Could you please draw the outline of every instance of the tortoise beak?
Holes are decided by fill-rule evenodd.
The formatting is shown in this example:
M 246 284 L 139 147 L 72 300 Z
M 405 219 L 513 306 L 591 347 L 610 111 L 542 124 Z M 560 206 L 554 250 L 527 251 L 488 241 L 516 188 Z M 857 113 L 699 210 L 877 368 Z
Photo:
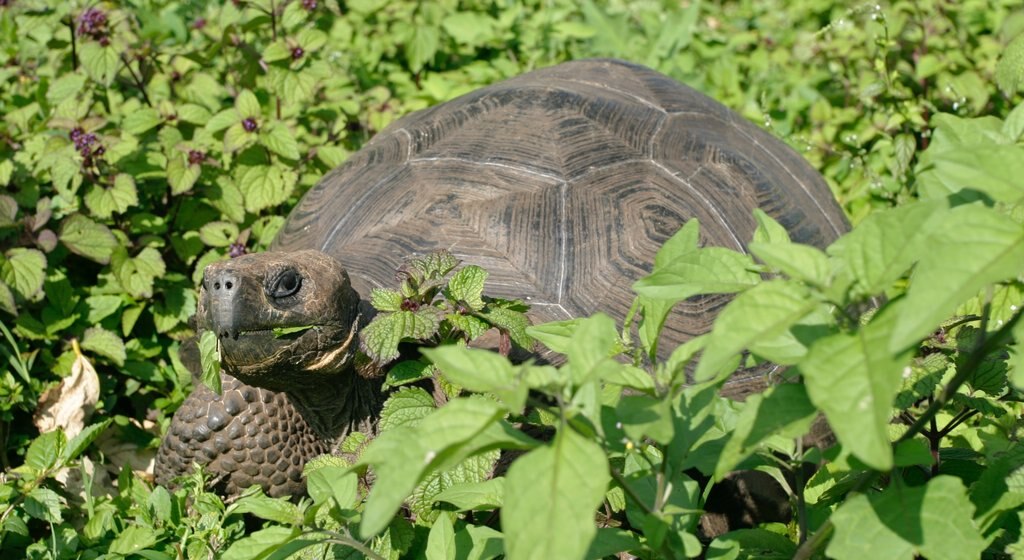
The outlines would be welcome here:
M 237 339 L 240 333 L 240 321 L 239 310 L 245 307 L 242 303 L 246 296 L 243 276 L 239 274 L 234 266 L 229 262 L 211 264 L 205 269 L 201 295 L 203 315 L 200 319 L 202 326 L 211 330 L 220 338 L 226 338 Z

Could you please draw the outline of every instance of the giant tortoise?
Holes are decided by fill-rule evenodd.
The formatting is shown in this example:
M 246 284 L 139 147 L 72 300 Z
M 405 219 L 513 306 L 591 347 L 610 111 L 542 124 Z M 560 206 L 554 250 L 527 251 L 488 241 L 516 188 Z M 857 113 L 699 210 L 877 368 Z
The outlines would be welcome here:
M 392 124 L 307 193 L 289 217 L 268 251 L 209 265 L 202 283 L 197 324 L 220 337 L 223 385 L 222 397 L 199 385 L 176 413 L 157 457 L 157 480 L 164 484 L 201 462 L 217 477 L 219 490 L 233 494 L 259 483 L 273 496 L 303 492 L 302 466 L 309 457 L 326 452 L 353 428 L 371 429 L 382 399 L 379 376 L 358 357 L 357 329 L 367 318 L 365 299 L 373 287 L 393 285 L 395 271 L 408 256 L 443 249 L 489 270 L 488 294 L 527 300 L 533 322 L 567 319 L 602 311 L 622 320 L 632 303 L 631 283 L 649 271 L 657 248 L 687 220 L 699 218 L 703 243 L 742 250 L 756 228 L 752 209 L 761 208 L 785 227 L 794 241 L 824 247 L 847 229 L 848 224 L 823 179 L 792 149 L 712 99 L 648 68 L 610 59 L 571 62 L 521 75 L 405 117 Z M 668 350 L 709 328 L 724 299 L 704 296 L 680 304 L 667 321 L 661 345 Z M 272 328 L 317 325 L 294 340 L 273 337 Z

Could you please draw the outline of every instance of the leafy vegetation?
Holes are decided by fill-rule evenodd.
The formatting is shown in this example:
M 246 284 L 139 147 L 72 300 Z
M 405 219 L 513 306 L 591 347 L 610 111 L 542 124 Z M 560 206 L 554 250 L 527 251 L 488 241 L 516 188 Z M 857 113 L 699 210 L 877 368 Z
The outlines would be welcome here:
M 60 2 L 4 0 L 0 2 L 0 109 L 0 303 L 7 368 L 0 376 L 0 546 L 7 557 L 283 558 L 290 554 L 384 557 L 602 557 L 626 550 L 641 557 L 864 557 L 995 558 L 1021 554 L 1024 499 L 1019 482 L 1024 456 L 1019 445 L 1024 331 L 1024 185 L 1015 173 L 1024 157 L 1024 12 L 1015 0 L 857 4 L 741 0 L 733 3 L 534 0 L 336 1 L 317 0 Z M 603 316 L 531 328 L 529 334 L 568 359 L 562 367 L 513 364 L 498 354 L 444 345 L 425 352 L 453 397 L 443 408 L 421 388 L 401 387 L 389 398 L 378 439 L 351 437 L 342 445 L 358 462 L 324 459 L 308 466 L 309 497 L 289 503 L 253 492 L 229 504 L 204 490 L 201 471 L 173 492 L 147 482 L 147 459 L 192 380 L 178 353 L 196 306 L 195 284 L 206 263 L 266 247 L 298 196 L 396 117 L 535 67 L 586 56 L 615 56 L 647 64 L 706 92 L 787 140 L 823 172 L 857 228 L 825 251 L 794 244 L 764 215 L 751 254 L 725 257 L 723 268 L 686 275 L 684 264 L 716 250 L 696 245 L 697 223 L 690 223 L 661 251 L 653 274 L 639 281 L 638 331 Z M 778 480 L 792 500 L 795 520 L 698 540 L 699 513 L 712 482 L 737 469 L 756 469 Z M 677 349 L 668 361 L 651 363 L 659 316 L 681 293 L 739 292 L 709 334 Z M 740 362 L 761 360 L 784 364 L 805 383 L 777 385 L 738 404 L 716 391 Z M 834 429 L 837 445 L 806 449 L 801 439 L 821 411 Z M 467 274 L 459 299 L 475 310 L 481 271 Z M 520 454 L 495 477 L 500 448 Z M 366 466 L 379 481 L 369 490 L 358 482 Z

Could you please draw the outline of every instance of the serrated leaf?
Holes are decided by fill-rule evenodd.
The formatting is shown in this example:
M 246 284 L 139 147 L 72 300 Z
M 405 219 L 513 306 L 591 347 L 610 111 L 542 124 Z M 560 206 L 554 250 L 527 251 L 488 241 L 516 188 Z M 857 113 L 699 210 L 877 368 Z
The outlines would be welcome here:
M 495 465 L 500 455 L 500 450 L 494 449 L 467 458 L 453 467 L 449 468 L 434 470 L 427 475 L 411 494 L 408 501 L 411 510 L 418 520 L 425 522 L 431 522 L 439 517 L 441 511 L 435 508 L 436 496 L 448 488 L 465 483 L 478 483 L 487 480 L 494 470 Z
M 449 322 L 452 327 L 465 334 L 469 340 L 474 340 L 493 327 L 491 324 L 484 320 L 475 316 L 455 313 L 450 313 L 445 316 L 445 320 Z
M 1024 271 L 1024 225 L 1016 222 L 997 211 L 975 204 L 953 208 L 930 238 L 929 249 L 922 257 L 913 273 L 905 302 L 906 310 L 898 321 L 888 348 L 894 352 L 912 345 L 934 330 L 965 301 L 976 294 L 987 285 L 1016 277 Z
M 66 445 L 66 437 L 60 429 L 43 433 L 33 440 L 25 454 L 25 465 L 31 468 L 37 473 L 42 474 L 55 466 Z
M 8 313 L 13 316 L 17 316 L 18 312 L 14 294 L 10 289 L 6 282 L 0 282 L 0 309 Z
M 118 280 L 129 294 L 137 298 L 152 298 L 154 280 L 163 276 L 166 272 L 166 266 L 159 251 L 152 247 L 147 247 L 135 255 L 130 257 L 125 249 L 119 248 L 114 251 L 111 260 L 111 267 Z
M 224 134 L 224 152 L 234 152 L 239 151 L 251 145 L 257 141 L 258 136 L 252 132 L 246 131 L 241 121 L 228 127 Z
M 1006 97 L 1011 97 L 1024 86 L 1024 34 L 1020 34 L 1004 48 L 996 64 L 995 73 L 996 82 Z
M 26 495 L 22 506 L 25 512 L 32 517 L 53 524 L 57 524 L 63 521 L 61 512 L 63 504 L 59 495 L 55 492 L 49 489 L 41 487 L 35 487 Z
M 449 298 L 469 306 L 474 311 L 483 310 L 484 304 L 482 297 L 485 282 L 488 276 L 488 272 L 479 266 L 473 265 L 468 265 L 454 274 L 448 283 L 447 292 Z
M 290 159 L 297 160 L 300 156 L 298 144 L 293 133 L 283 125 L 277 123 L 273 123 L 265 127 L 259 131 L 259 138 L 262 145 L 281 156 Z
M 529 387 L 522 380 L 515 366 L 506 358 L 496 353 L 486 350 L 448 345 L 429 349 L 425 348 L 420 351 L 437 366 L 444 376 L 454 383 L 471 391 L 492 393 L 498 397 L 510 412 L 518 414 L 524 409 Z
M 896 322 L 906 311 L 897 300 L 889 304 L 876 314 L 870 323 L 852 334 L 840 333 L 817 340 L 799 365 L 809 395 L 813 403 L 826 414 L 829 424 L 844 447 L 865 463 L 879 470 L 891 469 L 892 457 L 888 427 L 892 412 L 892 404 L 901 385 L 903 371 L 913 355 L 912 348 L 893 355 L 886 351 L 885 341 L 889 338 Z
M 604 453 L 599 446 L 568 428 L 560 429 L 550 444 L 532 451 L 516 460 L 509 469 L 506 478 L 506 492 L 501 521 L 509 560 L 540 558 L 574 559 L 583 557 L 596 533 L 594 521 L 595 510 L 602 501 L 610 480 L 608 464 Z
M 274 165 L 259 165 L 245 169 L 239 177 L 238 184 L 244 197 L 246 210 L 254 214 L 265 208 L 276 206 L 286 201 L 291 194 L 297 179 L 293 171 Z
M 66 218 L 61 225 L 58 239 L 72 252 L 101 264 L 109 263 L 113 251 L 118 245 L 117 239 L 105 225 L 99 224 L 80 214 L 74 214 Z
M 57 79 L 52 82 L 46 92 L 46 99 L 50 104 L 55 106 L 60 104 L 68 98 L 75 96 L 81 91 L 86 81 L 86 76 L 77 72 L 66 72 Z
M 440 39 L 440 33 L 438 28 L 427 25 L 419 25 L 414 28 L 412 40 L 406 44 L 405 51 L 406 57 L 409 63 L 409 67 L 412 72 L 419 72 L 426 64 L 432 60 L 436 54 L 439 47 Z
M 149 107 L 144 107 L 127 114 L 122 122 L 122 128 L 129 133 L 138 135 L 146 132 L 162 123 L 163 119 L 157 110 Z
M 317 503 L 323 503 L 329 498 L 333 498 L 339 507 L 345 509 L 353 507 L 357 498 L 358 484 L 358 476 L 345 467 L 327 465 L 307 473 L 307 486 L 310 497 Z
M 25 301 L 36 301 L 42 296 L 47 266 L 47 261 L 45 255 L 40 250 L 17 247 L 9 250 L 3 263 L 0 267 L 0 278 L 8 287 L 13 287 L 16 293 Z
M 130 175 L 121 173 L 115 176 L 112 186 L 108 187 L 97 184 L 91 185 L 84 198 L 85 203 L 92 215 L 102 219 L 107 219 L 116 213 L 123 213 L 129 208 L 138 204 L 138 196 L 135 181 Z
M 379 429 L 381 433 L 403 426 L 414 427 L 424 418 L 437 409 L 433 397 L 418 387 L 402 388 L 395 392 L 385 401 L 380 414 Z
M 436 373 L 436 369 L 432 364 L 419 360 L 403 360 L 389 367 L 387 373 L 383 388 L 396 387 L 429 378 Z
M 118 50 L 113 45 L 102 46 L 97 42 L 90 41 L 80 44 L 79 59 L 88 76 L 95 81 L 104 85 L 110 85 L 113 81 L 121 64 Z
M 59 463 L 66 464 L 76 459 L 93 442 L 100 436 L 113 420 L 109 418 L 105 420 L 88 426 L 83 429 L 68 442 L 60 456 Z
M 270 43 L 263 51 L 263 60 L 268 63 L 279 62 L 277 61 L 286 60 L 291 58 L 291 51 L 283 39 L 279 39 Z
M 126 350 L 123 340 L 116 334 L 101 327 L 95 326 L 86 330 L 81 341 L 81 349 L 88 350 L 100 356 L 106 357 L 119 366 L 123 366 L 126 358 Z
M 181 153 L 173 153 L 168 157 L 166 170 L 167 180 L 171 188 L 172 195 L 178 195 L 190 191 L 198 179 L 201 175 L 201 166 L 198 164 L 192 164 L 188 163 L 187 154 Z
M 744 348 L 756 353 L 760 345 L 773 343 L 778 337 L 786 335 L 791 327 L 814 310 L 818 305 L 807 289 L 794 283 L 776 280 L 762 283 L 740 294 L 722 310 L 715 322 L 696 370 L 695 375 L 698 380 L 707 380 L 722 373 L 722 369 Z
M 514 344 L 526 350 L 532 350 L 534 342 L 532 337 L 527 333 L 530 323 L 528 318 L 525 313 L 510 309 L 489 306 L 479 314 L 492 325 L 498 328 L 508 334 Z
M 720 480 L 741 462 L 755 452 L 762 443 L 773 436 L 796 438 L 807 433 L 816 416 L 817 410 L 811 402 L 804 387 L 799 384 L 780 384 L 761 394 L 754 394 L 748 397 L 725 446 L 721 453 L 714 473 L 716 480 Z
M 200 229 L 199 234 L 200 238 L 205 245 L 213 247 L 227 247 L 236 241 L 239 236 L 239 231 L 237 226 L 233 223 L 221 221 L 206 223 Z
M 406 339 L 417 340 L 424 340 L 436 334 L 440 324 L 440 314 L 437 309 L 428 306 L 415 311 L 399 311 L 391 313 L 377 315 L 360 333 L 360 345 L 364 352 L 378 363 L 388 363 L 399 356 L 398 347 L 399 343 Z
M 179 120 L 200 126 L 204 126 L 211 120 L 212 116 L 209 110 L 202 106 L 190 103 L 186 103 L 175 106 L 175 112 Z
M 201 370 L 200 381 L 218 395 L 222 393 L 222 388 L 220 372 L 220 361 L 219 342 L 215 333 L 209 330 L 204 330 L 201 335 L 198 344 L 200 354 Z
M 404 298 L 399 292 L 392 290 L 381 288 L 374 288 L 371 290 L 370 301 L 372 306 L 379 311 L 391 312 L 400 311 Z
M 235 107 L 241 120 L 242 119 L 259 117 L 262 112 L 258 99 L 249 89 L 242 89 L 235 98 Z
M 901 484 L 893 484 L 880 494 L 858 494 L 847 499 L 831 517 L 835 527 L 835 533 L 826 550 L 829 556 L 838 560 L 871 558 L 910 559 L 920 556 L 935 560 L 973 558 L 979 558 L 986 545 L 973 520 L 974 507 L 968 499 L 966 490 L 959 479 L 943 475 L 932 479 L 925 486 L 907 487 Z

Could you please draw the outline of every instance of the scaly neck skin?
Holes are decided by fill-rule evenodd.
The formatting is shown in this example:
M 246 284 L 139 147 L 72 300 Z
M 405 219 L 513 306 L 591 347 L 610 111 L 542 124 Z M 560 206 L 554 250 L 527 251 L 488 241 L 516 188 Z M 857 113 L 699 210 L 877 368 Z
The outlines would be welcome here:
M 296 388 L 285 392 L 290 402 L 321 438 L 337 443 L 352 431 L 360 431 L 370 435 L 384 399 L 381 389 L 382 378 L 365 378 L 353 372 L 348 372 L 314 387 Z

